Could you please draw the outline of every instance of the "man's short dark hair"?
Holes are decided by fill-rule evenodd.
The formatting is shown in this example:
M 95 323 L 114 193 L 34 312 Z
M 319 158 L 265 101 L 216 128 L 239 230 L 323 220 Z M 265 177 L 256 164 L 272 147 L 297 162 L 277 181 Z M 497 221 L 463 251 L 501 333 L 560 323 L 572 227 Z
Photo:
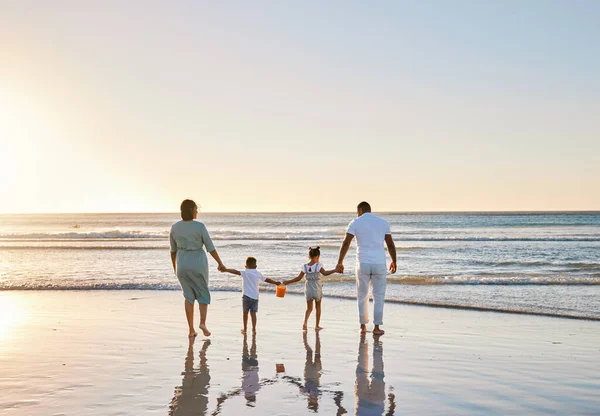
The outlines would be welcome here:
M 256 268 L 257 262 L 256 258 L 252 257 L 247 257 L 246 262 L 246 266 L 249 268 Z
M 357 211 L 367 212 L 371 212 L 371 207 L 369 203 L 365 201 L 362 202 L 357 205 Z

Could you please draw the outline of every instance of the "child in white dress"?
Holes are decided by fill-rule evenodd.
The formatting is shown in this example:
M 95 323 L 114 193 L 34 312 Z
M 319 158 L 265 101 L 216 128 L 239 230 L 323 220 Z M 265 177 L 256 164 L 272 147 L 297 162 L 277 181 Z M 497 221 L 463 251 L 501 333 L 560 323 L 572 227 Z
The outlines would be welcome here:
M 306 275 L 305 293 L 307 304 L 303 326 L 303 330 L 307 330 L 307 323 L 310 315 L 313 309 L 313 302 L 315 303 L 316 309 L 316 323 L 315 330 L 320 330 L 321 304 L 323 295 L 322 286 L 320 275 L 328 276 L 336 272 L 335 269 L 327 271 L 323 267 L 319 261 L 320 257 L 320 247 L 313 248 L 310 246 L 308 255 L 310 262 L 302 266 L 302 269 L 296 278 L 282 282 L 285 286 L 299 281 Z

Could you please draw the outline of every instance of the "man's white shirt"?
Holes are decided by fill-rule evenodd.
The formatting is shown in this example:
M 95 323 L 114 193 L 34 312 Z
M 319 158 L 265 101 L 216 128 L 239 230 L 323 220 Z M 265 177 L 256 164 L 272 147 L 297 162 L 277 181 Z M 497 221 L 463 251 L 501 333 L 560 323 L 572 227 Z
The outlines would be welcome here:
M 391 235 L 390 225 L 387 221 L 370 213 L 365 213 L 351 221 L 347 229 L 347 233 L 355 236 L 357 241 L 357 262 L 365 264 L 386 264 L 386 258 L 384 246 L 385 235 Z

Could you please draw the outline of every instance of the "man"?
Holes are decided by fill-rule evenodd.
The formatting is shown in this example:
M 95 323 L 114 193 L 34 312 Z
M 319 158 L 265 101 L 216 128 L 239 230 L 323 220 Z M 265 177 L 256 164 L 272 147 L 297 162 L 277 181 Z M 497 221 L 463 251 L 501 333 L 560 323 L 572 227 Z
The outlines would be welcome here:
M 396 273 L 396 249 L 391 234 L 389 222 L 372 214 L 370 204 L 362 201 L 357 207 L 357 217 L 349 224 L 345 239 L 340 249 L 336 270 L 342 274 L 344 270 L 343 262 L 353 239 L 356 235 L 357 243 L 357 261 L 356 266 L 357 296 L 361 333 L 366 333 L 366 325 L 369 321 L 368 309 L 370 286 L 372 286 L 374 301 L 374 335 L 383 335 L 384 331 L 380 327 L 383 323 L 383 311 L 386 287 L 386 257 L 383 242 L 386 244 L 392 261 L 389 268 L 390 273 Z

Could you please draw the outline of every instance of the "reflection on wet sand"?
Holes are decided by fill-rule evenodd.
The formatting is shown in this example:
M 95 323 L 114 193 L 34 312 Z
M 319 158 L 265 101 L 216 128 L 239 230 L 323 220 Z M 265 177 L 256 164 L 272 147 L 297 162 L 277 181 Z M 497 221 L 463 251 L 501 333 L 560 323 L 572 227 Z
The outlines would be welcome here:
M 307 332 L 303 332 L 303 342 L 306 352 L 306 358 L 304 370 L 304 384 L 297 378 L 287 376 L 283 378 L 297 386 L 302 393 L 307 397 L 307 408 L 316 413 L 319 408 L 319 400 L 323 393 L 332 393 L 334 402 L 337 408 L 337 416 L 342 415 L 347 413 L 346 409 L 342 406 L 343 392 L 321 388 L 320 379 L 322 374 L 321 345 L 319 332 L 315 332 L 316 335 L 314 351 L 309 344 L 307 337 Z
M 254 333 L 252 337 L 251 347 L 249 352 L 248 349 L 247 337 L 245 334 L 244 336 L 242 358 L 242 387 L 246 401 L 246 406 L 253 406 L 256 401 L 256 395 L 260 388 L 260 380 L 258 372 L 258 364 L 256 346 L 256 337 Z
M 251 345 L 249 349 L 247 335 L 244 333 L 242 349 L 242 359 L 241 363 L 242 375 L 242 387 L 232 390 L 227 393 L 222 393 L 217 399 L 217 407 L 212 413 L 213 416 L 219 415 L 221 411 L 223 403 L 230 398 L 243 394 L 246 400 L 246 406 L 255 407 L 257 399 L 257 394 L 260 389 L 261 385 L 272 384 L 274 380 L 263 380 L 261 383 L 258 371 L 259 370 L 257 357 L 256 334 L 252 335 Z
M 204 340 L 199 355 L 199 364 L 198 368 L 194 368 L 194 346 L 195 338 L 191 338 L 189 344 L 184 366 L 182 385 L 177 387 L 170 405 L 169 416 L 184 415 L 205 415 L 208 405 L 208 391 L 210 383 L 210 375 L 206 357 L 207 350 L 210 345 L 210 340 Z
M 355 414 L 359 416 L 368 415 L 376 415 L 380 416 L 384 414 L 386 397 L 385 390 L 383 354 L 383 346 L 380 340 L 380 336 L 374 336 L 373 355 L 372 369 L 369 371 L 368 343 L 364 334 L 360 338 L 357 361 L 355 391 Z M 386 415 L 390 416 L 394 414 L 395 408 L 395 398 L 392 392 L 389 395 L 389 407 Z

